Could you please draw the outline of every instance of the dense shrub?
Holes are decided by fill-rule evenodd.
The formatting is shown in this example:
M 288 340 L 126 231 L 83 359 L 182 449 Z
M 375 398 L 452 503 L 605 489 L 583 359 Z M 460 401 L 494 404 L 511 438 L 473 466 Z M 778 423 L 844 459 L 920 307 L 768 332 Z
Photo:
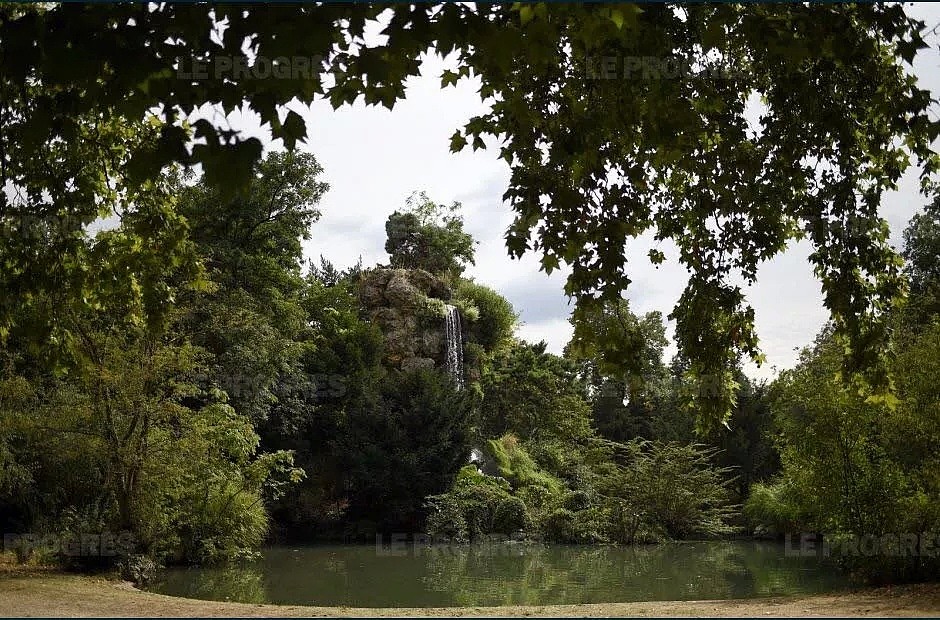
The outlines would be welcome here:
M 518 439 L 512 435 L 505 435 L 499 439 L 487 441 L 488 454 L 493 458 L 498 468 L 500 475 L 508 480 L 517 487 L 534 486 L 543 487 L 553 494 L 560 493 L 562 487 L 560 481 L 555 477 L 539 468 Z
M 146 585 L 155 577 L 159 566 L 148 556 L 139 554 L 134 554 L 121 559 L 118 566 L 119 573 L 122 579 L 133 582 L 138 585 Z
M 729 478 L 727 469 L 715 467 L 712 462 L 715 450 L 700 446 L 652 442 L 635 442 L 630 446 L 634 454 L 632 461 L 621 470 L 620 480 L 623 496 L 644 515 L 646 520 L 662 528 L 670 538 L 714 537 L 731 533 L 733 529 L 728 523 L 735 513 L 735 507 L 730 504 Z
M 562 504 L 565 509 L 576 511 L 587 509 L 592 503 L 590 494 L 583 490 L 574 490 L 566 493 L 562 500 Z
M 462 502 L 452 493 L 429 497 L 426 503 L 428 510 L 426 525 L 427 533 L 437 540 L 450 540 L 460 542 L 466 542 L 469 538 L 469 528 L 465 517 L 466 505 Z
M 457 390 L 448 376 L 435 370 L 417 370 L 409 372 L 397 371 L 375 377 L 372 382 L 353 387 L 348 395 L 344 418 L 338 434 L 331 442 L 331 448 L 341 466 L 349 504 L 347 518 L 354 521 L 371 522 L 384 531 L 414 530 L 422 524 L 425 517 L 422 506 L 426 497 L 444 492 L 466 461 L 469 450 L 469 427 L 471 419 L 471 398 L 469 392 Z M 468 520 L 471 530 L 475 524 Z
M 509 302 L 493 289 L 466 279 L 459 279 L 454 290 L 455 303 L 468 313 L 467 320 L 471 324 L 470 331 L 471 339 L 490 351 L 495 349 L 501 344 L 510 341 L 518 316 Z M 475 319 L 471 316 L 470 308 L 474 308 L 477 315 Z
M 547 541 L 556 542 L 571 542 L 576 540 L 577 536 L 575 524 L 575 516 L 572 511 L 564 508 L 557 508 L 545 516 L 540 525 L 541 534 Z
M 518 506 L 511 502 L 514 498 L 510 495 L 508 482 L 503 479 L 482 474 L 473 466 L 465 466 L 459 472 L 451 489 L 444 494 L 428 497 L 426 503 L 428 518 L 426 528 L 429 534 L 434 537 L 454 538 L 463 541 L 479 540 L 484 535 L 495 533 L 509 533 L 500 531 L 497 526 L 506 524 L 499 521 L 510 522 L 518 516 Z
M 528 530 L 531 524 L 531 518 L 529 514 L 528 509 L 524 502 L 518 497 L 510 496 L 499 500 L 496 508 L 493 523 L 493 528 L 494 532 L 508 535 L 520 531 L 524 531 Z
M 468 540 L 489 533 L 511 533 L 520 529 L 551 542 L 584 544 L 598 542 L 637 543 L 676 538 L 712 538 L 734 532 L 730 522 L 737 509 L 730 502 L 728 470 L 713 465 L 714 450 L 698 446 L 637 441 L 622 445 L 598 440 L 564 446 L 557 442 L 527 444 L 509 435 L 489 442 L 487 449 L 497 466 L 500 477 L 485 476 L 470 466 L 461 471 L 449 493 L 428 499 L 434 509 L 428 528 L 443 536 L 466 530 Z M 542 467 L 543 462 L 559 467 L 557 474 Z M 530 454 L 530 450 L 539 455 L 539 463 Z
M 480 318 L 480 310 L 474 303 L 472 300 L 464 298 L 452 298 L 452 304 L 457 308 L 464 326 L 472 330 L 472 324 L 476 323 Z
M 133 537 L 133 548 L 121 550 L 123 554 L 146 553 L 161 561 L 212 562 L 243 556 L 260 546 L 267 534 L 268 520 L 265 498 L 302 473 L 293 468 L 288 452 L 260 453 L 259 439 L 249 419 L 220 401 L 193 410 L 185 405 L 198 390 L 182 381 L 201 358 L 198 348 L 137 341 L 129 337 L 89 332 L 86 338 L 96 344 L 97 359 L 75 361 L 79 371 L 66 377 L 35 380 L 43 388 L 14 400 L 0 398 L 0 427 L 15 432 L 20 439 L 16 459 L 29 467 L 31 478 L 18 495 L 6 498 L 19 514 L 40 515 L 32 521 L 33 531 L 62 536 L 129 532 Z M 84 558 L 77 562 L 88 569 L 120 560 L 120 555 L 96 554 L 94 562 Z M 64 556 L 69 565 L 77 561 Z
M 609 524 L 602 510 L 598 506 L 582 510 L 570 510 L 566 508 L 557 508 L 546 516 L 540 524 L 540 532 L 544 540 L 549 542 L 587 544 L 607 542 L 608 538 L 606 532 Z
M 524 502 L 531 514 L 536 515 L 548 510 L 557 504 L 559 492 L 537 484 L 532 484 L 520 488 L 516 490 L 515 494 Z
M 751 530 L 757 534 L 782 535 L 798 532 L 801 525 L 807 523 L 807 515 L 801 513 L 800 507 L 795 504 L 792 488 L 785 480 L 770 484 L 757 483 L 752 486 L 748 499 L 744 506 L 744 515 Z

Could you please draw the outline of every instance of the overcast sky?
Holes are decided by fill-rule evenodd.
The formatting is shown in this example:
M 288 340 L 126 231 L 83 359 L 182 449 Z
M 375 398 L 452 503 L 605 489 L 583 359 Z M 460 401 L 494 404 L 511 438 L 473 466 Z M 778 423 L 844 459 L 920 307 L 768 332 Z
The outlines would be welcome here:
M 339 267 L 352 266 L 361 256 L 366 266 L 386 262 L 384 221 L 391 212 L 402 207 L 411 192 L 424 189 L 435 202 L 461 201 L 467 230 L 479 241 L 475 264 L 467 274 L 507 296 L 521 317 L 518 335 L 530 341 L 546 340 L 550 350 L 559 354 L 572 333 L 567 321 L 571 308 L 563 292 L 565 272 L 555 272 L 550 277 L 539 271 L 538 256 L 529 254 L 521 260 L 510 260 L 502 238 L 513 214 L 500 198 L 508 185 L 509 169 L 492 143 L 486 150 L 451 154 L 448 139 L 468 118 L 486 109 L 477 93 L 478 83 L 468 79 L 444 90 L 439 87 L 442 62 L 433 58 L 425 64 L 422 77 L 409 81 L 406 99 L 390 110 L 357 104 L 334 111 L 326 102 L 289 106 L 306 117 L 309 137 L 301 149 L 314 153 L 325 170 L 324 179 L 332 186 L 320 205 L 323 214 L 304 246 L 307 257 L 316 259 L 322 254 Z M 746 293 L 755 310 L 757 331 L 769 362 L 761 368 L 747 366 L 749 375 L 770 378 L 776 370 L 793 366 L 799 348 L 809 343 L 827 318 L 819 288 L 808 263 L 809 245 L 801 242 L 761 267 L 758 283 Z M 633 282 L 627 294 L 636 313 L 658 310 L 668 316 L 683 288 L 688 275 L 664 246 L 668 263 L 654 269 L 645 256 L 649 247 L 641 239 L 629 251 Z M 917 172 L 905 176 L 899 191 L 886 197 L 882 214 L 891 224 L 893 241 L 898 245 L 903 227 L 924 202 L 918 193 Z M 940 95 L 940 57 L 937 36 L 930 36 L 931 47 L 915 60 L 914 71 L 923 86 Z M 916 3 L 907 11 L 925 21 L 929 29 L 940 23 L 940 5 Z M 256 118 L 236 114 L 230 117 L 232 125 L 269 143 L 269 137 L 259 132 Z

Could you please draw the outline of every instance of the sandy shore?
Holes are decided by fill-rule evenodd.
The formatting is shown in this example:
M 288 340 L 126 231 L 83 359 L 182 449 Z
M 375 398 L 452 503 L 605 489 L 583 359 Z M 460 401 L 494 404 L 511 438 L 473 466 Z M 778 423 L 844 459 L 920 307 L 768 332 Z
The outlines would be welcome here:
M 107 580 L 103 578 L 65 574 L 53 571 L 32 571 L 27 574 L 8 573 L 0 576 L 0 616 L 34 616 L 83 617 L 87 616 L 174 617 L 198 616 L 207 617 L 228 616 L 251 617 L 287 616 L 300 617 L 333 616 L 411 616 L 440 617 L 485 616 L 743 616 L 750 617 L 779 616 L 940 616 L 940 583 L 862 590 L 840 594 L 743 600 L 691 601 L 536 606 L 441 608 L 362 608 L 259 605 L 186 599 L 144 592 L 125 582 Z

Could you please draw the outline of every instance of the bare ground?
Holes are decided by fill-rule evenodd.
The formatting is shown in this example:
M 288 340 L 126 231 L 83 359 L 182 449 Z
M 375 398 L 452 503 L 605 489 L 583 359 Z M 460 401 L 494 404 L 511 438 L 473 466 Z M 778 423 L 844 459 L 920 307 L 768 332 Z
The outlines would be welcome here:
M 940 584 L 920 584 L 825 595 L 742 600 L 681 601 L 541 606 L 435 608 L 368 608 L 259 605 L 186 599 L 144 592 L 125 582 L 96 577 L 66 574 L 50 570 L 33 570 L 24 571 L 0 571 L 0 615 L 25 617 L 34 616 L 81 617 L 96 616 L 151 617 L 204 617 L 235 616 L 242 617 L 393 616 L 458 617 L 465 616 L 697 616 L 738 617 L 849 616 L 940 616 Z

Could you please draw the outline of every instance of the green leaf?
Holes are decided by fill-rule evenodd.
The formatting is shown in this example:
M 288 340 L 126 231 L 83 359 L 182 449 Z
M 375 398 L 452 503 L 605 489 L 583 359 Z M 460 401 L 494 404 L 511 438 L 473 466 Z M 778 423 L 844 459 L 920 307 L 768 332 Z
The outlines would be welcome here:
M 468 143 L 465 137 L 458 131 L 453 134 L 451 138 L 450 148 L 451 152 L 457 153 L 467 146 Z
M 559 260 L 557 256 L 553 254 L 544 254 L 541 260 L 542 269 L 549 275 L 556 269 L 560 266 Z
M 441 83 L 442 87 L 452 86 L 456 86 L 460 78 L 460 74 L 456 72 L 448 70 L 444 70 L 442 74 L 441 79 Z
M 285 144 L 288 150 L 292 150 L 297 141 L 304 139 L 306 136 L 306 125 L 304 120 L 301 115 L 291 110 L 288 113 L 282 126 L 282 134 Z

